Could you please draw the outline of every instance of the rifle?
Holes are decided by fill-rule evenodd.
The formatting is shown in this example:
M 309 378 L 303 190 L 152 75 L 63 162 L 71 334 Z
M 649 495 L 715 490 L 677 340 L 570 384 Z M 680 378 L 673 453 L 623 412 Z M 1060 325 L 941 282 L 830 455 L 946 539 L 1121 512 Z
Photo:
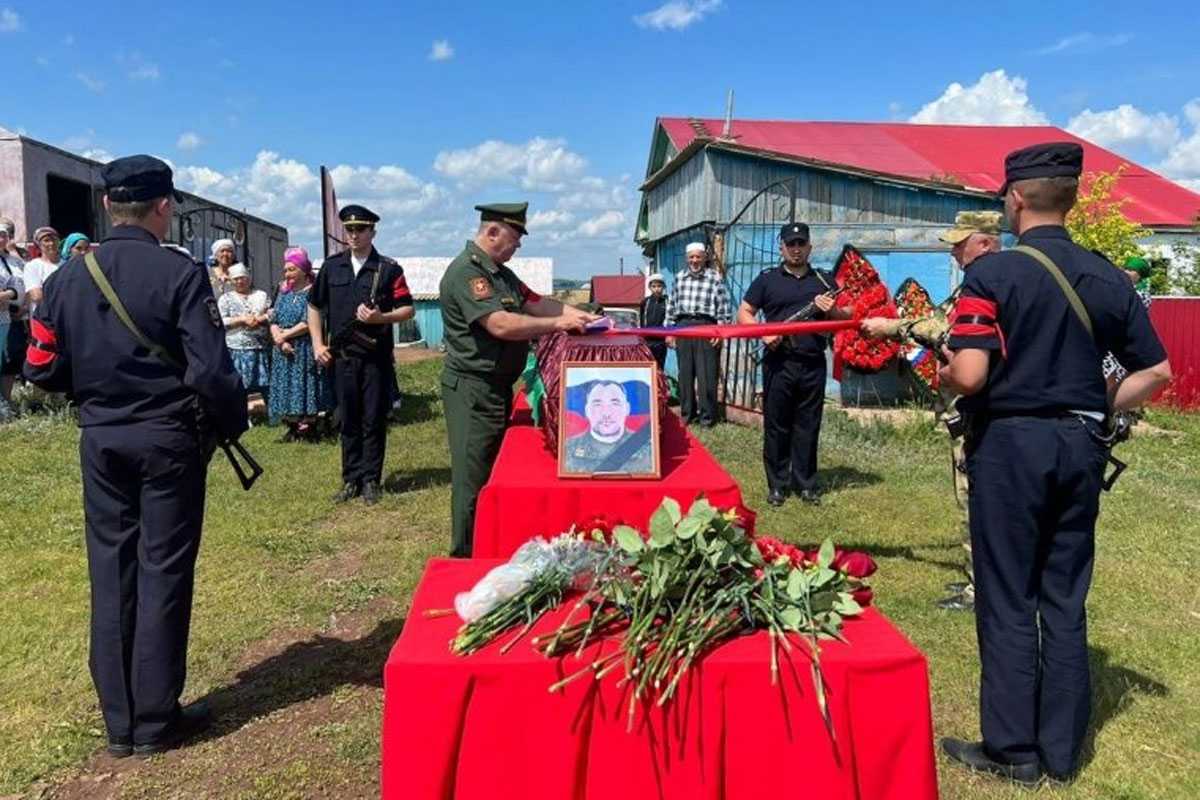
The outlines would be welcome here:
M 792 314 L 780 322 L 787 323 L 807 321 L 811 320 L 820 311 L 817 306 L 814 299 Z M 794 335 L 783 337 L 780 346 L 783 351 L 794 347 Z M 826 293 L 834 299 L 845 290 L 846 286 L 839 286 L 834 289 Z
M 194 399 L 196 424 L 200 435 L 203 453 L 207 462 L 216 447 L 220 447 L 226 455 L 244 489 L 248 491 L 263 472 L 262 468 L 249 452 L 236 438 L 220 437 L 211 423 L 209 414 L 201 398 L 197 394 Z M 111 284 L 103 274 L 93 252 L 85 255 L 85 263 L 94 282 L 122 323 L 140 344 L 170 368 L 184 372 L 185 368 L 160 345 L 149 340 L 133 320 Z M 245 461 L 249 474 L 238 461 L 237 456 Z
M 369 325 L 359 322 L 357 318 L 352 318 L 332 333 L 329 343 L 330 348 L 335 354 L 352 348 L 365 351 L 362 355 L 368 355 L 375 350 L 379 338 L 387 327 L 380 325 Z M 376 307 L 376 295 L 383 267 L 382 262 L 376 269 L 369 295 L 364 305 L 372 310 Z
M 1119 411 L 1112 414 L 1108 421 L 1108 431 L 1102 435 L 1093 434 L 1094 438 L 1105 448 L 1107 465 L 1111 465 L 1112 469 L 1102 479 L 1102 490 L 1110 491 L 1117 480 L 1127 467 L 1126 463 L 1115 457 L 1112 453 L 1114 447 L 1130 438 L 1133 426 L 1140 417 L 1140 412 L 1135 411 Z

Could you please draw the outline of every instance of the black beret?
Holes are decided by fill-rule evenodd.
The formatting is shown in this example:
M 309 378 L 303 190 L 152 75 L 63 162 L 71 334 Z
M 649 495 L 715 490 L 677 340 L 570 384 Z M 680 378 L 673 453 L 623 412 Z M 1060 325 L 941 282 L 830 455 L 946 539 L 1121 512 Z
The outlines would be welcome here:
M 114 202 L 136 202 L 171 196 L 177 201 L 182 201 L 182 197 L 174 188 L 172 170 L 166 163 L 152 156 L 146 155 L 134 155 L 113 160 L 104 166 L 101 174 L 107 196 Z
M 1002 196 L 1006 194 L 1008 186 L 1014 182 L 1027 179 L 1051 177 L 1077 177 L 1082 173 L 1083 149 L 1081 145 L 1071 142 L 1053 142 L 1034 145 L 1011 152 L 1005 157 L 1005 181 L 998 192 Z
M 342 208 L 339 213 L 339 219 L 344 223 L 368 224 L 373 225 L 380 220 L 379 216 L 362 205 L 351 204 Z
M 807 224 L 799 222 L 791 222 L 782 226 L 779 235 L 780 240 L 786 244 L 796 240 L 809 241 L 810 235 L 809 228 Z

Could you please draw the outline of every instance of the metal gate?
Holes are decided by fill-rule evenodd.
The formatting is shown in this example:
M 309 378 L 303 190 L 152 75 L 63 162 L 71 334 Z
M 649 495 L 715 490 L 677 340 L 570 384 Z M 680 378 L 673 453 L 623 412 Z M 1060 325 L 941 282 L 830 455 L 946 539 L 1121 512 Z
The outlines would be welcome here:
M 724 274 L 735 311 L 750 284 L 763 270 L 779 265 L 778 233 L 783 224 L 795 221 L 796 182 L 794 178 L 787 178 L 768 185 L 755 194 L 740 210 L 727 225 L 718 228 L 714 245 L 718 263 Z M 759 339 L 734 338 L 726 341 L 721 358 L 723 400 L 726 405 L 754 412 L 761 412 L 760 378 L 760 364 L 763 346 Z

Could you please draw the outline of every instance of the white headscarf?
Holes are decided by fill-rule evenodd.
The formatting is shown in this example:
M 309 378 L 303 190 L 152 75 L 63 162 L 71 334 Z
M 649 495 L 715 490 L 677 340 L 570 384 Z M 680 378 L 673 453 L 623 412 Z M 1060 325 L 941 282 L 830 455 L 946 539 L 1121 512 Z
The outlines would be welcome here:
M 228 238 L 225 238 L 214 241 L 211 247 L 211 256 L 216 257 L 220 250 L 227 248 L 236 251 L 236 247 L 234 241 Z
M 686 255 L 695 252 L 706 253 L 706 248 L 704 244 L 699 242 L 692 242 L 687 245 L 685 249 Z
M 248 277 L 249 273 L 245 265 L 239 262 L 230 266 L 228 272 L 228 276 L 230 280 L 241 277 Z

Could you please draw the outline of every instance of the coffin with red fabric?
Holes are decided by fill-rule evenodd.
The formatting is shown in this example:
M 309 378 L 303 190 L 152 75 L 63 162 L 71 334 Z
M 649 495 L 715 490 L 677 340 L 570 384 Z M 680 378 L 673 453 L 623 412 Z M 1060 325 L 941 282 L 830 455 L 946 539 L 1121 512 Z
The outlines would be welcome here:
M 816 701 L 807 658 L 797 648 L 782 660 L 779 685 L 771 686 L 767 637 L 764 632 L 727 642 L 699 662 L 667 708 L 639 708 L 632 732 L 626 730 L 628 696 L 614 674 L 597 683 L 589 677 L 570 683 L 562 693 L 549 694 L 548 686 L 614 646 L 611 640 L 590 646 L 584 658 L 546 659 L 524 641 L 502 656 L 498 642 L 467 658 L 452 655 L 447 647 L 460 623 L 456 617 L 425 618 L 425 610 L 451 607 L 455 593 L 467 590 L 499 561 L 433 559 L 416 590 L 407 622 L 385 665 L 381 792 L 388 800 L 593 800 L 657 798 L 664 800 L 712 800 L 798 796 L 848 800 L 933 800 L 937 794 L 926 662 L 923 655 L 874 608 L 845 624 L 846 643 L 823 642 L 822 661 L 835 735 L 828 733 Z M 554 629 L 568 609 L 569 603 L 539 621 L 532 634 Z

